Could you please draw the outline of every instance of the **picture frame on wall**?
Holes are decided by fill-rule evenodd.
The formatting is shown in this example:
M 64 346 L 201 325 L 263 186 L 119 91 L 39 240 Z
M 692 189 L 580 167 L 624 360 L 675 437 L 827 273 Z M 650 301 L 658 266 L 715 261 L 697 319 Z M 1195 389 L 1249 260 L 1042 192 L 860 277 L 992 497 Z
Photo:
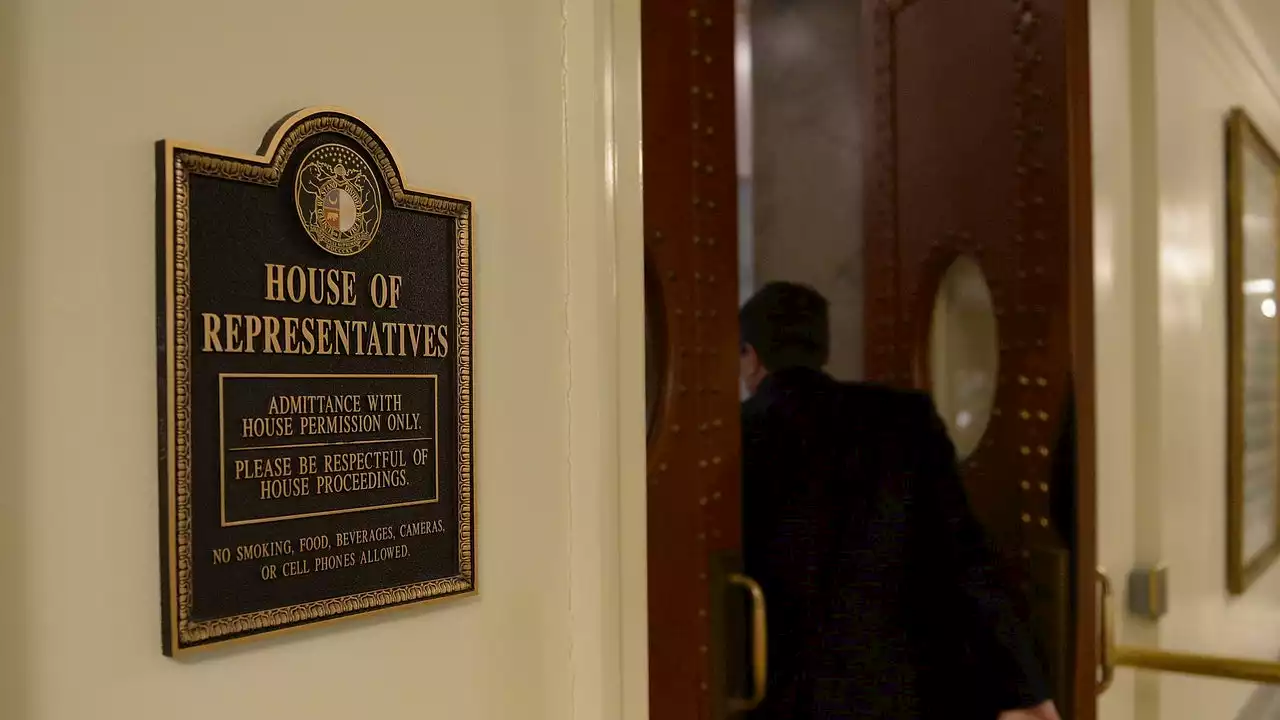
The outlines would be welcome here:
M 1280 319 L 1278 312 L 1280 273 L 1280 156 L 1243 109 L 1235 108 L 1227 121 L 1227 257 L 1229 326 L 1228 477 L 1228 584 L 1231 594 L 1242 594 L 1280 557 Z

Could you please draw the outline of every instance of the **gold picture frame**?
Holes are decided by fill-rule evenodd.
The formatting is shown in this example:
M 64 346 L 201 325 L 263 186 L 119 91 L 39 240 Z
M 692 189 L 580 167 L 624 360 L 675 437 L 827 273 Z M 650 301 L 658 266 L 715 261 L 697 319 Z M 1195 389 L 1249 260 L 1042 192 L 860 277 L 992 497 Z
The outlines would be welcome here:
M 1270 568 L 1280 554 L 1280 319 L 1277 312 L 1277 283 L 1280 279 L 1280 156 L 1242 108 L 1235 108 L 1227 120 L 1227 273 L 1229 329 L 1228 470 L 1228 586 L 1231 594 L 1241 594 Z

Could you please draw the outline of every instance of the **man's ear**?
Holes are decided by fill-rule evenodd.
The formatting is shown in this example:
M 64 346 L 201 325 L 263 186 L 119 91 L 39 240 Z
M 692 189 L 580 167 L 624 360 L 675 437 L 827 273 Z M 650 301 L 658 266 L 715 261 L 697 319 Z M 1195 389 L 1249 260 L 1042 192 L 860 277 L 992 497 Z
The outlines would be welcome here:
M 747 343 L 743 343 L 740 359 L 740 377 L 749 394 L 753 394 L 767 373 L 754 347 Z

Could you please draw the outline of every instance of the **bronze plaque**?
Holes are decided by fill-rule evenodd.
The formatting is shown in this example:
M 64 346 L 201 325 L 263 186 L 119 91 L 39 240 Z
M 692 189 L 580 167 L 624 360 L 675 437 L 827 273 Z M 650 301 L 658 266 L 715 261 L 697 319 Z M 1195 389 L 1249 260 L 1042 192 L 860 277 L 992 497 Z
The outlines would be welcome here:
M 290 115 L 273 127 L 256 155 L 221 152 L 169 140 L 158 142 L 158 352 L 163 647 L 166 654 L 325 620 L 474 592 L 471 360 L 470 202 L 407 187 L 387 145 L 365 122 L 335 109 L 309 109 Z

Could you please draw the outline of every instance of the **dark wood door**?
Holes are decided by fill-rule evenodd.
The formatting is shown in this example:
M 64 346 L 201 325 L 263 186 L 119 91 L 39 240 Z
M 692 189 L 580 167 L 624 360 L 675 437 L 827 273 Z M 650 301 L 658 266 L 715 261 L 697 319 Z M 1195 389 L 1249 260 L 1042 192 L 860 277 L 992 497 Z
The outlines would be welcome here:
M 864 0 L 867 132 L 866 183 L 867 370 L 871 379 L 907 387 L 929 388 L 927 343 L 935 294 L 949 265 L 962 254 L 978 262 L 990 288 L 997 324 L 998 370 L 992 417 L 979 445 L 962 465 L 971 502 L 1009 563 L 1062 707 L 1074 718 L 1094 717 L 1094 511 L 1092 293 L 1087 24 L 1085 0 Z
M 736 210 L 733 73 L 734 9 L 732 0 L 643 0 L 641 4 L 645 247 L 647 267 L 646 310 L 650 340 L 651 391 L 648 466 L 648 525 L 651 718 L 689 720 L 725 717 L 729 695 L 745 692 L 729 681 L 727 648 L 746 631 L 737 624 L 727 633 L 725 609 L 734 593 L 726 581 L 740 550 L 740 532 Z
M 1094 534 L 1092 322 L 1086 0 L 863 0 L 864 67 L 863 100 L 866 107 L 866 366 L 871 379 L 912 387 L 928 387 L 924 357 L 934 293 L 949 262 L 962 253 L 975 257 L 988 279 L 998 315 L 999 379 L 992 422 L 964 470 L 973 505 L 1008 557 L 1063 703 L 1076 718 L 1094 717 Z M 740 549 L 736 215 L 733 89 L 733 3 L 728 0 L 641 0 L 646 289 L 650 360 L 648 503 L 651 717 L 666 720 L 718 719 L 729 714 L 727 698 L 746 689 L 733 682 L 731 651 L 747 628 L 727 619 L 727 578 Z

